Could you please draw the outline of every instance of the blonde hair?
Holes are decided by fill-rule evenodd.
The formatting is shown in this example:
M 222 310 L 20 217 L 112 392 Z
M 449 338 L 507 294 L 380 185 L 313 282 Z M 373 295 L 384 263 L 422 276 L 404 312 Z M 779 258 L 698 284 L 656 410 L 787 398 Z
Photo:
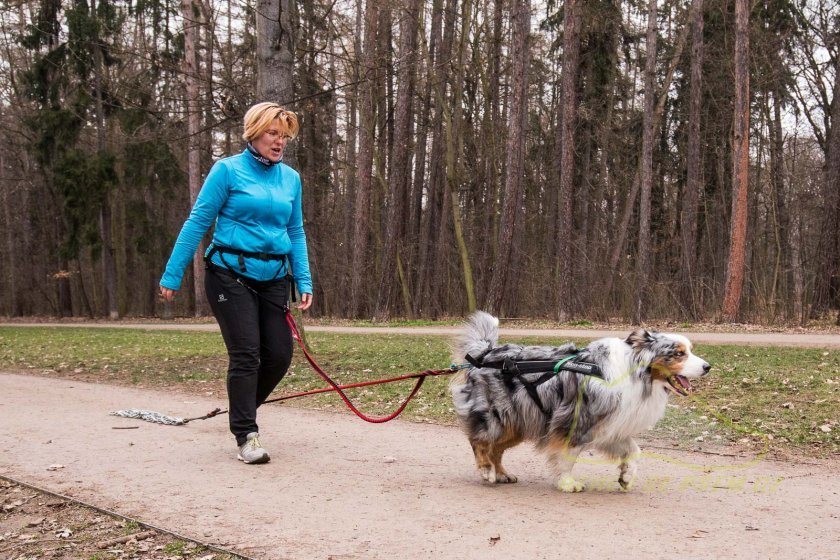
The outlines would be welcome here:
M 279 121 L 280 128 L 280 132 L 292 138 L 297 136 L 299 129 L 299 124 L 296 114 L 273 102 L 263 102 L 253 105 L 246 113 L 244 119 L 244 131 L 242 137 L 245 141 L 250 142 L 262 135 L 272 124 L 275 120 Z

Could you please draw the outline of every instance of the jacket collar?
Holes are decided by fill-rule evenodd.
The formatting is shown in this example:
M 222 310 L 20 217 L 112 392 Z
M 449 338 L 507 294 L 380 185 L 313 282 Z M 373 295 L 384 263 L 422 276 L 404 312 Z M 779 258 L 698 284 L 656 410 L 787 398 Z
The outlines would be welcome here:
M 250 142 L 246 146 L 246 151 L 253 159 L 261 164 L 266 167 L 269 168 L 275 165 L 280 162 L 275 162 L 263 156 L 254 148 Z

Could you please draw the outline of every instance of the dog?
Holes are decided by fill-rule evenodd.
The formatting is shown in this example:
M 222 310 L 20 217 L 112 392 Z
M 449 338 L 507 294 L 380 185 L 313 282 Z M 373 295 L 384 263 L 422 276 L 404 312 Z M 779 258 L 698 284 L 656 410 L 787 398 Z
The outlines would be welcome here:
M 558 347 L 509 345 L 498 346 L 498 319 L 480 310 L 470 317 L 456 345 L 456 363 L 468 355 L 473 365 L 451 381 L 450 388 L 456 413 L 473 449 L 477 466 L 483 479 L 490 483 L 514 483 L 518 477 L 506 471 L 501 461 L 504 451 L 524 441 L 534 442 L 538 450 L 546 454 L 559 490 L 565 492 L 580 492 L 585 486 L 572 477 L 571 471 L 580 452 L 592 448 L 619 462 L 618 482 L 623 491 L 630 488 L 636 473 L 636 463 L 640 450 L 633 437 L 654 425 L 664 414 L 670 392 L 685 396 L 693 389 L 689 380 L 707 376 L 712 366 L 692 352 L 692 344 L 686 337 L 639 328 L 623 340 L 619 338 L 601 338 L 580 349 L 571 343 Z M 561 369 L 557 374 L 532 373 L 518 375 L 482 365 L 524 360 L 557 361 L 571 355 L 586 367 L 597 366 L 602 378 Z M 537 377 L 545 381 L 537 386 Z

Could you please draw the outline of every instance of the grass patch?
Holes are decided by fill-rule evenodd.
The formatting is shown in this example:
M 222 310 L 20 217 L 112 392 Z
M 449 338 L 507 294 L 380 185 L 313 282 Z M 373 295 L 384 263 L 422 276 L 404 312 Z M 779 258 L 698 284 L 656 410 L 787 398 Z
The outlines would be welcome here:
M 654 434 L 681 442 L 714 441 L 758 444 L 764 442 L 822 456 L 840 453 L 838 414 L 840 397 L 840 350 L 769 348 L 703 345 L 695 350 L 713 365 L 712 375 L 695 384 L 696 392 L 687 399 L 672 397 L 665 419 L 657 425 Z M 193 390 L 212 388 L 222 398 L 227 359 L 219 333 L 110 329 L 1 327 L 0 332 L 0 368 L 109 383 L 182 388 Z M 450 362 L 448 337 L 380 334 L 358 335 L 312 332 L 306 334 L 318 362 L 338 383 L 352 383 L 447 367 Z M 428 378 L 419 394 L 405 412 L 406 419 L 448 424 L 455 423 L 448 389 L 449 377 Z M 413 380 L 352 390 L 350 396 L 366 414 L 379 415 L 391 412 L 409 393 Z M 326 384 L 312 371 L 298 351 L 277 395 L 286 394 L 322 387 Z M 336 395 L 325 394 L 287 402 L 295 406 L 323 409 L 345 410 Z M 557 344 L 556 340 L 533 338 L 517 341 L 529 344 Z
M 186 554 L 186 549 L 187 543 L 183 541 L 179 540 L 175 540 L 171 542 L 164 546 L 164 552 L 177 556 L 182 557 Z
M 775 442 L 810 447 L 813 451 L 840 452 L 840 425 L 838 419 L 840 396 L 840 351 L 832 350 L 793 348 L 761 348 L 730 346 L 704 346 L 697 351 L 714 365 L 713 375 L 704 381 L 695 401 L 707 411 L 730 423 L 730 428 L 750 437 L 766 437 Z
M 38 373 L 63 376 L 80 375 L 91 381 L 108 382 L 125 382 L 148 385 L 164 385 L 191 380 L 212 379 L 223 380 L 227 361 L 223 342 L 217 333 L 151 331 L 137 331 L 132 329 L 70 328 L 0 328 L 0 365 L 6 369 L 33 370 Z

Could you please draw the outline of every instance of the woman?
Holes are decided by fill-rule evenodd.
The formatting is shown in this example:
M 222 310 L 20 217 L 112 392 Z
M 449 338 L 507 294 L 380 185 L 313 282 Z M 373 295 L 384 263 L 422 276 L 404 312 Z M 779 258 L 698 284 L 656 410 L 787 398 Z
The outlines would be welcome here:
M 239 459 L 248 464 L 266 463 L 271 458 L 260 442 L 255 411 L 267 398 L 285 374 L 291 361 L 293 346 L 292 336 L 281 308 L 287 304 L 289 284 L 286 278 L 290 267 L 301 298 L 300 310 L 307 310 L 312 304 L 312 287 L 301 207 L 301 184 L 299 174 L 281 162 L 286 143 L 297 135 L 299 127 L 296 115 L 276 104 L 265 102 L 252 106 L 245 115 L 243 139 L 249 144 L 242 153 L 218 161 L 214 164 L 178 237 L 160 283 L 160 294 L 166 300 L 171 302 L 180 286 L 184 270 L 209 227 L 215 222 L 214 237 L 205 255 L 206 268 L 205 287 L 210 306 L 219 324 L 229 355 L 227 382 L 230 428 L 236 439 Z

